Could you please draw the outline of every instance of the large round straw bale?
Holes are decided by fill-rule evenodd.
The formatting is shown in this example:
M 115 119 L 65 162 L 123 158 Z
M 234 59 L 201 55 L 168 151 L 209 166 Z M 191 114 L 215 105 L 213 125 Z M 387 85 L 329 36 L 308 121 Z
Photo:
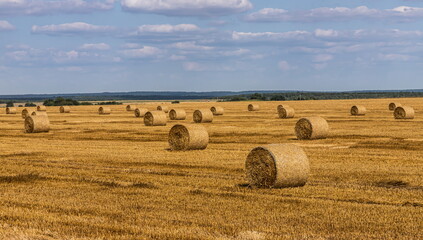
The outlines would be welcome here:
M 150 111 L 146 113 L 144 117 L 144 124 L 147 126 L 166 126 L 167 122 L 167 117 L 165 112 L 163 111 Z
M 205 127 L 201 125 L 194 124 L 182 125 L 178 124 L 174 126 L 170 129 L 168 141 L 171 150 L 198 150 L 205 149 L 209 142 L 209 136 L 207 131 Z
M 21 114 L 23 119 L 24 119 L 28 116 L 30 115 L 30 112 L 31 114 L 33 110 L 26 108 L 23 109 Z
M 248 111 L 258 111 L 259 109 L 259 105 L 257 104 L 249 104 L 248 107 Z
M 390 111 L 394 111 L 397 107 L 401 106 L 401 104 L 397 102 L 393 102 L 389 104 L 389 109 Z
M 98 111 L 100 115 L 107 115 L 111 114 L 111 108 L 109 107 L 100 107 Z
M 278 105 L 277 108 L 278 113 L 280 110 L 281 109 L 286 107 L 290 107 L 287 105 Z
M 185 120 L 186 118 L 186 111 L 183 109 L 171 109 L 169 112 L 169 118 L 172 120 Z
M 6 114 L 16 114 L 17 113 L 17 109 L 14 107 L 7 107 L 6 110 Z
M 268 145 L 257 147 L 252 150 L 247 157 L 245 166 L 246 170 L 247 178 L 251 186 L 260 187 L 269 187 L 276 188 L 304 186 L 306 184 L 310 170 L 308 158 L 302 148 L 293 144 L 271 144 Z
M 71 111 L 71 110 L 70 106 L 61 106 L 59 110 L 61 114 L 62 113 L 70 113 Z
M 44 116 L 48 116 L 47 113 L 48 112 L 42 111 L 32 111 L 30 115 L 33 116 L 39 116 L 43 115 Z
M 47 110 L 46 106 L 42 105 L 38 106 L 37 107 L 37 111 L 47 111 Z
M 148 109 L 144 108 L 136 108 L 134 112 L 135 113 L 135 117 L 139 118 L 140 117 L 144 117 L 145 115 L 148 111 Z
M 213 120 L 213 114 L 211 110 L 209 109 L 197 109 L 199 110 L 195 110 L 193 114 L 193 121 L 196 123 L 211 123 Z
M 224 113 L 224 108 L 219 106 L 214 106 L 209 109 L 212 111 L 213 115 L 223 115 Z
M 303 118 L 301 119 L 296 123 L 295 130 L 297 138 L 301 140 L 308 139 L 322 139 L 327 137 L 329 133 L 329 126 L 327 122 L 324 118 L 320 117 L 309 117 L 307 118 Z
M 356 106 L 352 106 L 350 111 L 351 115 L 356 116 L 363 116 L 365 115 L 367 111 L 366 107 L 358 105 L 354 105 Z
M 169 107 L 167 106 L 161 105 L 157 107 L 157 110 L 162 111 L 166 113 L 170 112 L 169 111 Z
M 137 109 L 136 105 L 130 105 L 132 104 L 126 106 L 126 111 L 135 111 L 135 109 Z
M 394 115 L 395 119 L 414 119 L 415 113 L 414 109 L 412 107 L 406 106 L 398 106 L 394 111 Z
M 279 109 L 278 108 L 278 112 L 279 118 L 285 119 L 289 118 L 293 118 L 295 115 L 295 110 L 292 108 L 288 106 L 284 106 L 286 107 L 283 107 Z
M 26 117 L 24 125 L 25 127 L 25 132 L 27 133 L 31 133 L 48 132 L 50 129 L 50 123 L 47 115 L 32 115 L 27 117 Z

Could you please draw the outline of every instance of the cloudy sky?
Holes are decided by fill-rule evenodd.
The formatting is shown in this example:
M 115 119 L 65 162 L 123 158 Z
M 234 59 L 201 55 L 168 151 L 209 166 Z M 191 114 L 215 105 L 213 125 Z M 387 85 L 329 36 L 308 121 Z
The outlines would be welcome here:
M 282 1 L 278 0 L 107 0 L 0 0 L 0 94 L 56 93 L 119 91 L 177 90 L 188 91 L 239 90 L 351 90 L 374 89 L 404 89 L 423 88 L 423 4 L 423 0 L 359 0 L 353 1 L 315 0 Z

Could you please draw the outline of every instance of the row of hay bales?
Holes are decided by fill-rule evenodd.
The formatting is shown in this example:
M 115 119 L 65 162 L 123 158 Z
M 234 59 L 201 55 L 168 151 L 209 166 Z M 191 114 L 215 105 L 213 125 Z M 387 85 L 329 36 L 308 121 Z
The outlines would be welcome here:
M 47 110 L 48 109 L 44 106 L 37 106 L 36 110 L 32 110 L 29 108 L 24 108 L 22 111 L 22 117 L 25 118 L 28 113 L 31 112 L 37 111 L 38 112 L 46 112 Z M 71 111 L 71 110 L 70 106 L 62 106 L 59 108 L 59 112 L 62 113 L 70 113 Z M 17 114 L 17 108 L 15 107 L 7 107 L 6 110 L 6 114 Z
M 388 105 L 388 109 L 393 112 L 394 118 L 397 119 L 414 119 L 415 115 L 415 112 L 413 108 L 409 106 L 403 106 L 399 103 L 397 103 L 393 102 Z M 365 107 L 361 105 L 354 105 L 356 106 L 352 106 L 350 112 L 352 116 L 362 116 L 366 115 L 367 111 L 366 107 Z

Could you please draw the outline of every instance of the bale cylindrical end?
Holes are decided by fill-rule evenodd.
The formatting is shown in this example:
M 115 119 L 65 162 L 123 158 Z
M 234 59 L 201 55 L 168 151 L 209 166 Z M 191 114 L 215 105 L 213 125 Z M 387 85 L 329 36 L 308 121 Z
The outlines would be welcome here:
M 30 114 L 33 110 L 26 108 L 24 108 L 21 113 L 22 118 L 25 119 L 26 119 L 26 117 L 30 115 Z
M 367 110 L 364 106 L 356 105 L 354 106 L 352 106 L 350 112 L 352 116 L 364 116 L 366 114 Z
M 100 115 L 107 115 L 111 114 L 111 108 L 109 107 L 99 107 L 98 112 Z
M 224 108 L 222 108 L 224 107 L 214 106 L 209 109 L 212 111 L 213 115 L 223 115 L 224 113 Z
M 161 105 L 157 107 L 157 108 L 158 111 L 162 111 L 166 113 L 170 112 L 169 111 L 169 108 L 170 107 Z
M 395 119 L 414 119 L 415 115 L 415 112 L 413 108 L 408 106 L 398 106 L 394 111 L 394 115 Z
M 169 116 L 170 120 L 185 120 L 186 118 L 186 111 L 183 109 L 171 109 L 169 112 Z
M 296 135 L 299 140 L 321 139 L 323 139 L 327 137 L 329 133 L 329 126 L 327 122 L 324 118 L 320 117 L 309 117 L 307 118 L 303 118 L 299 120 L 296 124 L 295 129 Z
M 178 124 L 174 126 L 170 129 L 168 141 L 171 150 L 181 151 L 190 150 L 199 150 L 206 149 L 209 142 L 209 136 L 207 131 L 205 127 L 201 125 L 194 124 L 190 124 L 184 125 Z
M 16 114 L 17 113 L 17 109 L 14 107 L 7 107 L 6 110 L 6 114 Z
M 163 111 L 150 111 L 146 113 L 144 117 L 144 122 L 145 126 L 166 126 L 167 122 L 167 117 L 165 112 Z
M 26 116 L 24 124 L 26 134 L 27 133 L 32 133 L 49 132 L 50 128 L 50 122 L 47 115 L 31 115 L 27 117 Z
M 134 105 L 130 104 L 126 106 L 126 111 L 135 111 L 136 108 L 138 108 Z
M 402 106 L 401 103 L 395 102 L 393 102 L 388 105 L 390 106 L 388 106 L 390 111 L 393 111 L 398 107 Z
M 280 108 L 278 108 L 278 114 L 279 118 L 283 119 L 294 118 L 295 114 L 295 110 L 291 107 L 287 106 Z
M 209 109 L 197 109 L 199 110 L 195 110 L 193 114 L 193 121 L 196 123 L 211 123 L 213 120 L 213 114 L 211 110 Z
M 37 111 L 47 111 L 47 110 L 46 106 L 42 105 L 38 106 L 37 107 Z
M 260 108 L 258 104 L 249 104 L 248 107 L 248 111 L 259 111 Z
M 148 109 L 144 108 L 136 108 L 134 111 L 135 117 L 140 118 L 140 117 L 144 117 L 145 115 L 148 111 Z
M 59 112 L 62 113 L 70 113 L 71 111 L 71 110 L 70 106 L 62 106 L 59 108 Z

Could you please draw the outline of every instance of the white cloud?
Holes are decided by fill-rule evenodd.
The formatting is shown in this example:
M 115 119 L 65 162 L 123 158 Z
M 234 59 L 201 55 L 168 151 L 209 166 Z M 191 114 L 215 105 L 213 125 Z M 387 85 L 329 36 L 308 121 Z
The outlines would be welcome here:
M 415 57 L 410 55 L 398 54 L 379 54 L 378 57 L 379 60 L 388 61 L 407 61 L 414 60 L 417 58 Z
M 283 71 L 289 71 L 295 69 L 297 68 L 294 66 L 293 66 L 286 61 L 284 59 L 283 61 L 279 61 L 278 64 L 279 69 Z
M 173 16 L 218 16 L 244 12 L 252 8 L 252 4 L 247 0 L 121 0 L 122 8 L 127 11 L 159 14 Z
M 279 32 L 260 32 L 256 33 L 248 32 L 238 32 L 234 31 L 232 34 L 232 40 L 239 41 L 277 41 L 290 40 L 307 39 L 313 35 L 309 32 L 305 31 L 301 31 Z
M 94 25 L 82 22 L 75 22 L 73 23 L 68 23 L 56 25 L 50 25 L 38 26 L 36 25 L 32 26 L 31 32 L 35 34 L 60 35 L 67 35 L 90 34 L 102 34 L 114 32 L 117 28 L 110 26 L 102 26 Z
M 128 58 L 154 58 L 159 56 L 162 52 L 163 51 L 158 48 L 150 46 L 145 46 L 141 48 L 140 48 L 124 50 L 122 52 L 123 55 Z
M 162 25 L 144 25 L 139 27 L 138 29 L 138 33 L 177 33 L 190 32 L 199 31 L 200 29 L 199 27 L 193 24 L 180 24 L 176 25 L 164 24 Z
M 14 26 L 7 21 L 0 21 L 0 31 L 5 31 L 14 30 L 15 28 Z
M 86 43 L 88 44 L 83 44 L 80 48 L 80 49 L 87 50 L 100 50 L 104 51 L 105 50 L 109 50 L 110 48 L 110 46 L 109 45 L 105 43 L 100 43 L 90 44 Z
M 171 48 L 175 48 L 183 50 L 206 50 L 204 51 L 212 50 L 215 48 L 213 47 L 198 45 L 194 42 L 179 42 L 170 45 Z

